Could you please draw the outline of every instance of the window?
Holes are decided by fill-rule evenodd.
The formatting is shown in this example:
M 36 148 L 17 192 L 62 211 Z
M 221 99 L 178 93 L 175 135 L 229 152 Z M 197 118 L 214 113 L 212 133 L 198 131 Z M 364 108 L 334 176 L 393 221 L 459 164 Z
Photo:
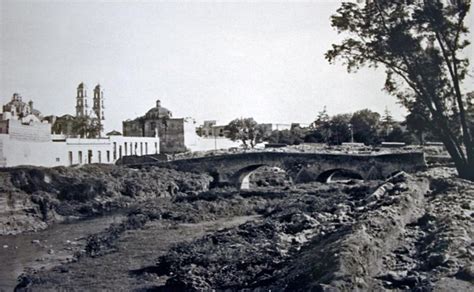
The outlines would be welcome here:
M 92 150 L 88 150 L 88 152 L 87 163 L 90 164 L 92 163 L 93 153 L 93 151 Z
M 102 156 L 101 151 L 98 151 L 98 162 L 101 163 L 102 163 Z
M 122 147 L 120 144 L 119 149 L 119 158 L 122 158 Z
M 148 142 L 145 142 L 145 155 L 149 154 L 148 153 Z
M 140 155 L 143 155 L 143 144 L 144 143 L 140 142 Z
M 117 143 L 115 142 L 113 142 L 113 159 L 116 160 L 117 158 Z
M 106 155 L 107 157 L 106 156 L 107 162 L 110 162 L 110 151 L 108 151 L 110 150 L 106 151 Z
M 127 142 L 124 142 L 124 149 L 125 155 L 128 155 L 128 151 Z
M 73 163 L 73 152 L 71 151 L 70 150 L 68 154 L 69 160 L 69 165 L 72 165 Z
M 83 162 L 82 151 L 78 151 L 78 154 L 79 164 L 82 164 Z
M 152 122 L 150 127 L 154 137 L 157 135 L 157 127 L 155 122 Z
M 58 157 L 56 157 L 56 162 L 60 162 L 60 158 Z

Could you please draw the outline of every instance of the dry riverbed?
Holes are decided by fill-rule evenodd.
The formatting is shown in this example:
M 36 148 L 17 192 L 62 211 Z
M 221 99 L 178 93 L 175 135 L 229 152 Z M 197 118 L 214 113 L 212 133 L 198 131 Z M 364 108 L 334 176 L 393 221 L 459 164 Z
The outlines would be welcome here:
M 61 264 L 76 260 L 74 255 L 85 248 L 87 241 L 87 236 L 103 231 L 112 224 L 120 222 L 126 217 L 119 214 L 112 214 L 107 216 L 78 221 L 66 222 L 59 224 L 53 226 L 49 229 L 37 232 L 29 232 L 18 235 L 8 235 L 0 236 L 0 257 L 1 261 L 0 270 L 0 291 L 12 291 L 18 283 L 17 278 L 25 271 L 29 271 L 49 269 Z
M 88 237 L 72 262 L 62 263 L 53 268 L 30 271 L 23 275 L 17 288 L 37 290 L 110 290 L 163 291 L 242 290 L 305 291 L 362 290 L 469 291 L 473 289 L 474 273 L 473 262 L 474 250 L 472 235 L 474 184 L 454 177 L 451 168 L 435 168 L 415 175 L 401 174 L 387 181 L 349 181 L 329 184 L 313 183 L 290 186 L 281 178 L 278 186 L 267 186 L 259 176 L 257 185 L 263 186 L 240 192 L 234 189 L 205 189 L 204 177 L 195 177 L 184 184 L 175 178 L 174 186 L 161 182 L 163 195 L 154 195 L 143 179 L 141 188 L 147 190 L 127 204 L 127 217 Z M 118 172 L 142 178 L 147 176 L 146 169 L 134 173 L 121 170 Z M 122 179 L 117 175 L 115 189 L 121 190 Z M 118 191 L 113 198 L 117 203 L 122 195 Z M 166 170 L 153 169 L 151 172 L 163 174 Z

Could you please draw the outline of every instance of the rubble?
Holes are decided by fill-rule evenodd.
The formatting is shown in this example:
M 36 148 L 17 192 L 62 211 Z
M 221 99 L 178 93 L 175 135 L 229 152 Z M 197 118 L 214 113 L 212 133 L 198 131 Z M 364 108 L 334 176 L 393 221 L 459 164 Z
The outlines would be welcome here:
M 126 220 L 88 238 L 86 250 L 77 257 L 75 262 L 67 263 L 48 271 L 38 271 L 24 275 L 18 287 L 37 289 L 58 289 L 71 287 L 61 283 L 73 283 L 76 289 L 187 291 L 217 290 L 276 291 L 369 291 L 400 290 L 427 291 L 470 291 L 474 285 L 472 236 L 474 232 L 472 204 L 474 193 L 474 183 L 446 175 L 451 171 L 437 168 L 413 175 L 399 173 L 384 181 L 356 182 L 352 181 L 329 184 L 312 183 L 289 186 L 257 187 L 244 191 L 227 188 L 191 192 L 170 198 L 157 198 L 143 202 L 131 209 Z M 178 236 L 186 224 L 196 224 L 244 215 L 258 215 L 251 220 L 238 225 L 204 232 L 201 236 Z M 176 238 L 165 238 L 146 243 L 149 248 L 141 254 L 134 254 L 139 247 L 130 243 L 140 244 L 140 237 L 150 232 L 161 232 L 175 234 Z M 113 274 L 97 270 L 97 262 L 109 264 L 113 261 L 118 267 Z M 89 278 L 101 283 L 92 287 Z M 134 259 L 133 265 L 125 259 L 130 256 Z

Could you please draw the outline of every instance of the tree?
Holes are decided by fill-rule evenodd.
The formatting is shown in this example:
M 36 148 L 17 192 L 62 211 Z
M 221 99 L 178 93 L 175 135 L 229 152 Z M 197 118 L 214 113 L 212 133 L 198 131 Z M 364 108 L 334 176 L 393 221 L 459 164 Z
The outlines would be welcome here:
M 88 133 L 88 138 L 94 138 L 99 137 L 101 132 L 103 129 L 101 124 L 97 118 L 91 118 L 89 122 L 87 131 Z
M 102 129 L 102 127 L 100 123 L 96 118 L 92 118 L 87 116 L 84 116 L 80 117 L 75 117 L 73 121 L 72 128 L 72 132 L 76 134 L 78 136 L 82 138 L 94 138 L 98 137 Z
M 405 119 L 405 122 L 408 130 L 413 133 L 417 136 L 420 144 L 423 145 L 424 143 L 424 139 L 425 133 L 431 132 L 430 131 L 429 121 L 425 117 L 429 115 L 426 111 L 426 108 L 421 106 L 417 104 L 412 107 L 412 109 Z M 425 111 L 425 113 L 422 112 Z
M 72 132 L 77 135 L 81 138 L 86 138 L 87 136 L 89 120 L 88 117 L 84 116 L 85 117 L 75 117 L 72 126 Z
M 225 128 L 228 133 L 228 138 L 234 141 L 242 141 L 245 148 L 249 147 L 254 148 L 256 144 L 261 143 L 266 135 L 266 130 L 264 126 L 259 124 L 252 118 L 233 119 Z
M 319 131 L 315 129 L 310 131 L 303 137 L 303 141 L 309 143 L 320 143 L 325 142 L 327 141 L 327 137 L 324 137 L 322 133 Z
M 339 114 L 332 117 L 330 121 L 330 133 L 328 141 L 331 144 L 339 144 L 350 141 L 351 137 L 351 134 L 349 126 L 350 124 L 351 114 Z
M 257 124 L 250 132 L 250 142 L 251 148 L 253 148 L 258 144 L 262 142 L 267 138 L 270 133 L 268 133 L 267 129 L 264 125 L 260 124 Z
M 301 128 L 297 127 L 296 127 L 290 130 L 286 129 L 282 130 L 276 130 L 272 131 L 270 135 L 264 138 L 266 142 L 267 141 L 271 143 L 277 143 L 289 145 L 298 145 L 302 143 L 304 141 L 305 135 Z
M 471 92 L 467 94 L 467 111 L 469 126 L 471 133 L 473 133 L 474 131 L 474 91 L 471 91 Z
M 420 106 L 424 109 L 419 112 L 428 123 L 433 132 L 439 136 L 455 163 L 459 176 L 474 181 L 474 152 L 473 141 L 469 126 L 468 115 L 466 111 L 466 95 L 462 91 L 462 84 L 468 71 L 468 59 L 462 55 L 462 50 L 470 44 L 467 38 L 468 30 L 464 23 L 470 8 L 470 0 L 441 0 L 405 1 L 373 0 L 364 5 L 352 3 L 343 3 L 332 18 L 332 24 L 338 31 L 350 35 L 339 44 L 334 44 L 325 57 L 332 63 L 336 60 L 342 60 L 350 72 L 358 69 L 362 66 L 376 67 L 383 66 L 386 73 L 385 90 L 398 98 L 401 103 L 411 112 L 415 106 Z
M 298 124 L 292 124 L 290 132 L 293 139 L 292 145 L 298 145 L 304 142 L 304 137 L 306 133 L 306 131 Z
M 353 130 L 354 140 L 361 143 L 373 145 L 379 142 L 379 138 L 377 132 L 379 125 L 381 115 L 368 109 L 364 109 L 355 112 L 352 116 L 350 120 Z
M 394 126 L 390 133 L 386 136 L 386 141 L 399 142 L 403 142 L 407 144 L 412 144 L 414 141 L 413 135 L 406 131 L 404 131 L 398 126 Z
M 314 127 L 317 128 L 321 126 L 329 123 L 330 118 L 328 114 L 327 115 L 327 110 L 326 106 L 324 106 L 322 111 L 318 112 L 318 115 L 316 119 L 313 123 Z
M 395 121 L 394 123 L 393 117 L 388 109 L 386 108 L 384 112 L 384 114 L 381 119 L 381 123 L 380 124 L 383 131 L 383 135 L 386 137 L 388 137 L 390 133 L 394 128 Z
M 319 112 L 317 117 L 315 121 L 313 122 L 312 127 L 320 134 L 315 134 L 315 136 L 317 136 L 321 135 L 323 139 L 322 141 L 324 142 L 328 142 L 328 140 L 330 133 L 330 118 L 327 112 L 326 106 L 324 106 L 322 111 Z

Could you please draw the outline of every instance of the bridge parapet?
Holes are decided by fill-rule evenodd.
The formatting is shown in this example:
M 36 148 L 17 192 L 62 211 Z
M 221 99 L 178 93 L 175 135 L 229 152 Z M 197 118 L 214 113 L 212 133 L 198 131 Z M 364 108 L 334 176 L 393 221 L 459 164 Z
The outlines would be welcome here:
M 162 167 L 167 167 L 182 171 L 197 172 L 205 172 L 213 176 L 215 185 L 232 185 L 239 186 L 246 176 L 260 167 L 265 166 L 278 167 L 287 172 L 294 182 L 323 181 L 335 171 L 344 171 L 356 174 L 363 179 L 383 179 L 398 171 L 404 171 L 410 173 L 427 168 L 423 152 L 416 152 L 385 154 L 357 154 L 303 153 L 265 152 L 251 152 L 225 155 L 204 157 L 163 162 L 148 163 L 133 166 L 156 165 Z

